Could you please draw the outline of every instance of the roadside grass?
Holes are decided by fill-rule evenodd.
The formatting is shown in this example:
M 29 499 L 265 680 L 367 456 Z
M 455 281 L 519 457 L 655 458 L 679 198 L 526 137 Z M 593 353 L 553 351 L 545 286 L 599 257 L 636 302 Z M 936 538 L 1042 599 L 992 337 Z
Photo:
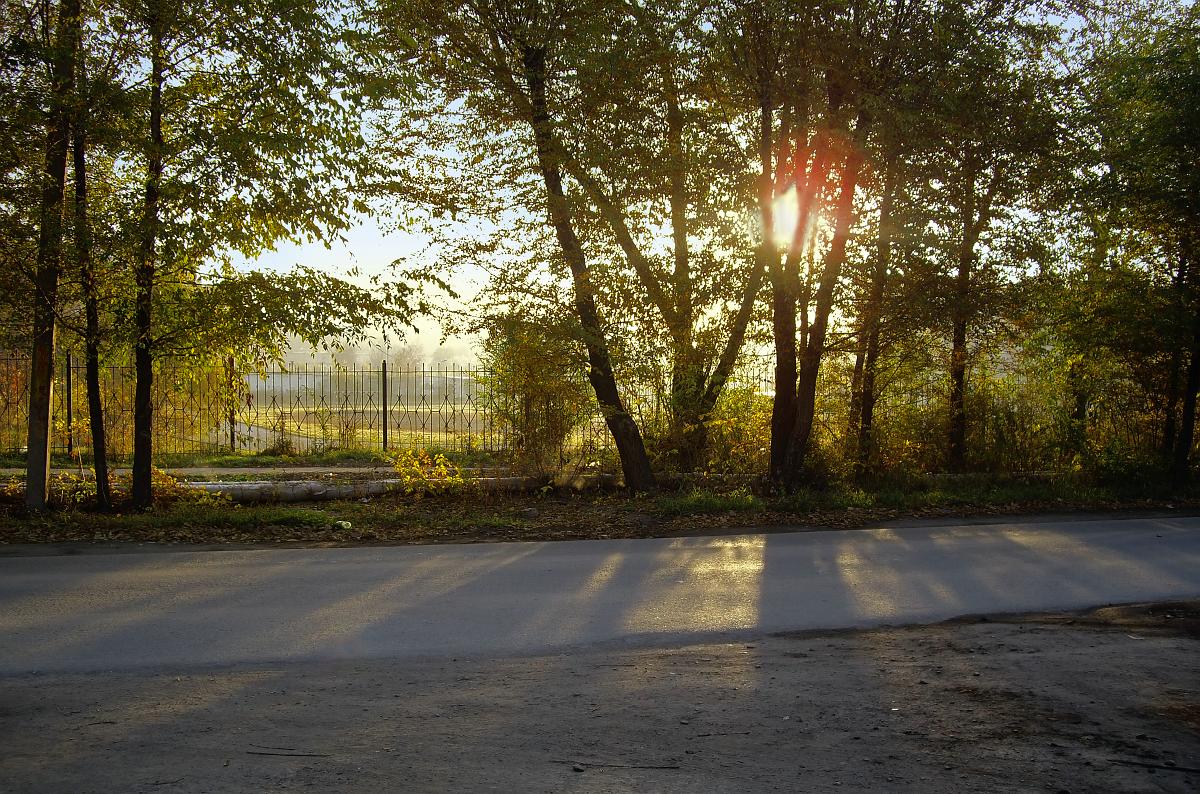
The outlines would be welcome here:
M 216 509 L 207 505 L 182 503 L 171 507 L 164 515 L 156 512 L 144 513 L 131 513 L 121 517 L 115 515 L 107 517 L 114 522 L 142 529 L 152 529 L 165 523 L 180 526 L 210 526 L 238 530 L 244 530 L 268 526 L 294 528 L 321 528 L 329 526 L 334 519 L 319 508 L 270 505 L 250 507 L 227 505 Z
M 75 542 L 165 542 L 169 543 L 248 542 L 290 539 L 312 539 L 314 534 L 331 526 L 336 519 L 319 508 L 269 505 L 246 507 L 230 505 L 215 506 L 202 504 L 176 503 L 144 513 L 118 513 L 105 514 L 65 509 L 30 515 L 0 514 L 0 543 Z
M 744 512 L 762 510 L 764 503 L 760 498 L 744 488 L 721 492 L 706 488 L 694 488 L 685 493 L 658 497 L 654 500 L 653 510 L 656 514 L 669 517 L 713 514 L 731 512 Z
M 986 479 L 979 477 L 929 478 L 901 484 L 884 482 L 868 486 L 840 485 L 821 490 L 806 489 L 767 500 L 767 508 L 786 513 L 801 514 L 814 511 L 847 510 L 877 510 L 905 512 L 929 509 L 991 509 L 1027 505 L 1051 508 L 1056 504 L 1100 504 L 1193 498 L 1198 495 L 1191 491 L 1179 492 L 1168 489 L 1123 489 L 1092 484 L 1075 477 L 1016 479 Z
M 0 544 L 57 542 L 266 543 L 421 543 L 521 541 L 669 536 L 735 531 L 769 531 L 773 528 L 856 528 L 904 518 L 933 518 L 1133 509 L 1200 508 L 1200 488 L 1174 492 L 1157 488 L 1143 491 L 1084 483 L 1076 478 L 998 479 L 934 477 L 907 483 L 877 483 L 869 487 L 846 486 L 803 490 L 784 496 L 758 495 L 746 489 L 707 483 L 678 491 L 642 494 L 597 490 L 580 493 L 562 490 L 500 493 L 467 488 L 437 495 L 394 493 L 374 498 L 293 505 L 242 504 L 179 499 L 147 513 L 102 514 L 66 507 L 35 515 L 24 514 L 14 496 L 0 503 Z

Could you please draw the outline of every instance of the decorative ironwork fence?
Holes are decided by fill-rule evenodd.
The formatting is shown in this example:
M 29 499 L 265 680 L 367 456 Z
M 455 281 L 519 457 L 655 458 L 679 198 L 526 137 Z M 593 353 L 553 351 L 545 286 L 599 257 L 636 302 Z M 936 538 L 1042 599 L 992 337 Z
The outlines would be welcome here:
M 517 404 L 518 397 L 500 393 L 489 369 L 466 366 L 392 366 L 345 367 L 307 363 L 249 373 L 235 372 L 230 365 L 200 368 L 159 364 L 152 391 L 155 450 L 159 456 L 245 452 L 312 453 L 336 449 L 389 450 L 414 449 L 487 453 L 497 460 L 531 452 L 512 417 L 529 416 L 529 405 Z M 1011 472 L 1069 466 L 1079 446 L 1071 440 L 1070 404 L 1060 385 L 1029 374 L 975 369 L 968 388 L 969 439 L 974 468 Z M 944 453 L 948 415 L 948 385 L 938 373 L 927 372 L 916 379 L 884 383 L 875 411 L 874 446 L 890 465 L 925 471 L 938 469 Z M 768 360 L 749 358 L 731 383 L 720 426 L 715 428 L 714 467 L 740 455 L 737 467 L 757 471 L 765 467 L 772 385 Z M 1087 431 L 1090 445 L 1121 450 L 1154 450 L 1162 412 L 1137 394 L 1108 390 L 1088 404 Z M 84 365 L 78 359 L 59 363 L 55 392 L 53 443 L 56 452 L 90 452 Z M 818 392 L 815 439 L 834 452 L 852 448 L 850 371 L 834 361 L 823 373 Z M 27 441 L 28 359 L 0 357 L 0 453 L 21 454 Z M 132 451 L 134 378 L 132 366 L 103 367 L 101 381 L 109 454 L 115 459 L 128 459 Z M 661 439 L 667 425 L 668 401 L 665 385 L 644 385 L 624 390 L 626 402 L 647 437 Z M 611 450 L 613 444 L 595 404 L 575 408 L 561 454 Z
M 489 388 L 490 370 L 459 365 L 396 367 L 384 362 L 377 366 L 355 367 L 315 364 L 300 364 L 249 373 L 234 372 L 229 366 L 201 368 L 161 365 L 156 368 L 152 398 L 156 455 L 237 452 L 311 453 L 337 449 L 392 450 L 421 449 L 509 454 L 515 447 L 514 429 L 503 419 L 506 397 Z M 53 449 L 57 452 L 90 451 L 84 364 L 71 358 L 59 364 L 55 387 Z M 126 458 L 132 453 L 134 378 L 132 366 L 109 366 L 100 371 L 109 454 L 116 459 Z M 0 452 L 23 453 L 27 441 L 28 361 L 23 358 L 0 359 Z M 579 418 L 571 439 L 572 446 L 607 449 L 611 442 L 598 411 Z M 658 399 L 629 394 L 631 409 L 645 423 L 661 419 Z
M 511 444 L 508 430 L 495 421 L 494 397 L 486 386 L 488 371 L 462 366 L 389 368 L 386 363 L 371 368 L 305 364 L 242 374 L 225 367 L 195 368 L 160 366 L 155 373 L 152 401 L 156 453 L 166 454 L 277 450 L 300 453 L 336 449 L 393 449 L 416 448 L 503 451 Z M 62 453 L 89 446 L 84 365 L 76 360 L 61 365 L 55 387 L 54 450 Z M 132 367 L 104 367 L 100 376 L 110 453 L 116 458 L 131 453 L 134 379 Z M 13 453 L 25 446 L 28 390 L 26 359 L 0 359 L 0 448 Z

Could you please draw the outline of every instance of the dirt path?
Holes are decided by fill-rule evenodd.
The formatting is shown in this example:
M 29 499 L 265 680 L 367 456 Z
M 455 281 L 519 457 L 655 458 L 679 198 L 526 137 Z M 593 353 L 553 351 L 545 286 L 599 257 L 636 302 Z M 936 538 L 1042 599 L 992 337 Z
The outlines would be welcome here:
M 1200 603 L 1179 605 L 863 632 L 766 637 L 754 642 L 651 650 L 592 649 L 548 657 L 381 662 L 86 675 L 27 675 L 0 679 L 0 780 L 14 792 L 439 791 L 622 791 L 1183 792 L 1200 790 Z

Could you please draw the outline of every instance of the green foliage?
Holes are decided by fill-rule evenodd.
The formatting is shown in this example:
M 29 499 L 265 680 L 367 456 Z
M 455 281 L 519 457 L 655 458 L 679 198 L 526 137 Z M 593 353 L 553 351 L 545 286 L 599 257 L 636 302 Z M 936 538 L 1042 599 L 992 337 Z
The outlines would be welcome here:
M 1160 455 L 1149 453 L 1142 446 L 1130 446 L 1117 441 L 1095 450 L 1091 450 L 1085 459 L 1081 461 L 1081 467 L 1090 482 L 1120 494 L 1140 493 L 1153 494 L 1170 493 L 1165 484 L 1171 482 L 1170 472 L 1166 463 Z
M 322 511 L 301 507 L 269 506 L 257 506 L 250 508 L 238 505 L 224 510 L 214 510 L 211 506 L 194 503 L 186 503 L 169 509 L 172 520 L 185 524 L 207 525 L 247 530 L 263 527 L 304 528 L 324 528 L 331 525 L 330 517 Z
M 1196 245 L 1194 224 L 1200 217 L 1200 175 L 1195 166 L 1200 154 L 1200 10 L 1193 4 L 1178 4 L 1163 13 L 1127 17 L 1108 40 L 1096 47 L 1087 84 L 1092 94 L 1091 110 L 1098 135 L 1098 153 L 1104 166 L 1100 182 L 1113 210 L 1124 215 L 1125 222 L 1162 238 L 1191 238 L 1190 245 Z M 1179 223 L 1193 223 L 1192 228 L 1180 227 Z
M 770 448 L 771 397 L 761 393 L 756 385 L 732 385 L 725 388 L 713 411 L 705 422 L 708 439 L 707 471 L 720 474 L 757 475 L 766 470 Z
M 538 474 L 556 474 L 571 461 L 573 452 L 587 452 L 569 447 L 573 432 L 596 415 L 594 398 L 586 381 L 581 374 L 581 350 L 567 323 L 548 321 L 541 324 L 514 316 L 493 318 L 489 326 L 481 362 L 491 373 L 485 384 L 489 404 L 503 427 L 513 434 L 517 466 Z
M 823 490 L 811 488 L 802 488 L 792 493 L 772 499 L 769 503 L 770 508 L 781 512 L 799 514 L 809 513 L 818 510 L 835 510 L 862 509 L 876 506 L 876 499 L 874 494 L 867 490 L 850 486 L 839 486 Z
M 260 460 L 266 460 L 284 458 L 294 458 L 298 455 L 294 444 L 290 438 L 284 437 L 279 437 L 269 445 L 256 454 L 254 457 Z
M 583 343 L 605 341 L 622 388 L 658 396 L 656 424 L 641 429 L 659 442 L 659 463 L 733 474 L 762 474 L 770 445 L 770 399 L 752 387 L 727 386 L 723 369 L 747 334 L 759 351 L 778 332 L 805 350 L 828 315 L 807 480 L 833 493 L 853 476 L 912 478 L 947 467 L 948 365 L 966 363 L 966 469 L 992 472 L 1070 470 L 1106 483 L 1155 476 L 1154 460 L 1182 436 L 1188 360 L 1195 358 L 1200 134 L 1200 13 L 1194 5 L 1134 3 L 1105 16 L 1092 8 L 1070 24 L 1018 2 L 628 3 L 586 0 L 562 15 L 554 4 L 383 0 L 345 6 L 317 0 L 273 6 L 203 1 L 86 5 L 72 124 L 87 133 L 90 229 L 66 212 L 64 262 L 73 262 L 74 231 L 90 231 L 101 303 L 102 362 L 123 362 L 131 342 L 135 264 L 154 262 L 152 345 L 157 356 L 197 362 L 190 374 L 157 380 L 161 395 L 216 377 L 217 358 L 261 365 L 295 341 L 336 346 L 382 329 L 400 333 L 427 304 L 418 285 L 438 282 L 450 264 L 482 267 L 491 277 L 460 329 L 485 332 L 491 406 L 514 439 L 518 465 L 542 474 L 595 466 L 612 450 L 601 450 Z M 55 5 L 4 7 L 0 96 L 0 347 L 25 348 L 46 132 Z M 368 283 L 310 260 L 288 271 L 251 270 L 245 264 L 284 241 L 334 241 L 382 201 L 394 205 L 396 224 L 427 235 L 439 263 Z M 768 275 L 797 309 L 797 328 L 769 327 L 776 311 L 758 294 L 760 207 L 813 169 L 817 151 L 833 159 L 805 249 Z M 866 463 L 859 468 L 852 412 L 868 327 L 879 330 L 877 408 Z M 586 269 L 572 275 L 557 230 L 548 226 L 545 174 L 538 166 L 531 125 L 540 123 Z M 335 407 L 312 412 L 325 456 L 301 458 L 285 439 L 253 463 L 331 461 L 363 436 Z M 844 268 L 825 279 L 838 175 L 861 158 Z M 83 276 L 66 268 L 56 309 L 67 345 L 78 349 Z M 165 62 L 162 146 L 150 136 L 150 56 Z M 194 416 L 156 395 L 154 435 L 186 435 Z M 545 113 L 534 114 L 525 60 L 538 50 L 548 63 Z M 163 156 L 157 207 L 144 208 L 150 155 Z M 584 338 L 575 290 L 596 301 L 600 318 Z M 88 484 L 63 483 L 62 500 L 86 505 Z M 123 456 L 128 427 L 112 427 L 113 451 Z M 111 413 L 127 396 L 121 387 L 104 394 Z M 707 437 L 708 451 L 693 458 L 687 440 Z
M 807 488 L 767 501 L 767 509 L 793 515 L 864 510 L 890 510 L 901 511 L 986 509 L 1015 505 L 1031 505 L 1039 509 L 1053 509 L 1054 504 L 1073 504 L 1081 502 L 1098 502 L 1118 497 L 1117 493 L 1108 485 L 1093 485 L 1086 479 L 1068 476 L 1055 478 L 1037 477 L 1014 477 L 980 474 L 976 475 L 944 475 L 882 479 L 862 487 L 839 484 L 824 490 Z M 1140 493 L 1165 496 L 1167 492 L 1154 488 Z M 1125 497 L 1138 491 L 1136 487 L 1124 492 Z

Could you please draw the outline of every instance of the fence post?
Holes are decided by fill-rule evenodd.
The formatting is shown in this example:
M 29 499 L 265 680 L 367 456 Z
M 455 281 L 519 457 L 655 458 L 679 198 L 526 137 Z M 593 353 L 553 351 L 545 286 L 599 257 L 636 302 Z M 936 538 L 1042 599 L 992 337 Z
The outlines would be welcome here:
M 381 368 L 382 392 L 382 448 L 386 452 L 388 448 L 388 407 L 389 403 L 388 392 L 387 362 L 384 358 Z
M 229 399 L 229 408 L 227 417 L 229 438 L 229 444 L 231 453 L 236 453 L 236 401 L 238 396 L 235 386 L 235 361 L 233 356 L 228 356 L 226 363 L 228 377 Z
M 72 362 L 71 353 L 67 350 L 65 362 L 65 408 L 66 420 L 67 452 L 68 456 L 73 456 L 73 411 Z

